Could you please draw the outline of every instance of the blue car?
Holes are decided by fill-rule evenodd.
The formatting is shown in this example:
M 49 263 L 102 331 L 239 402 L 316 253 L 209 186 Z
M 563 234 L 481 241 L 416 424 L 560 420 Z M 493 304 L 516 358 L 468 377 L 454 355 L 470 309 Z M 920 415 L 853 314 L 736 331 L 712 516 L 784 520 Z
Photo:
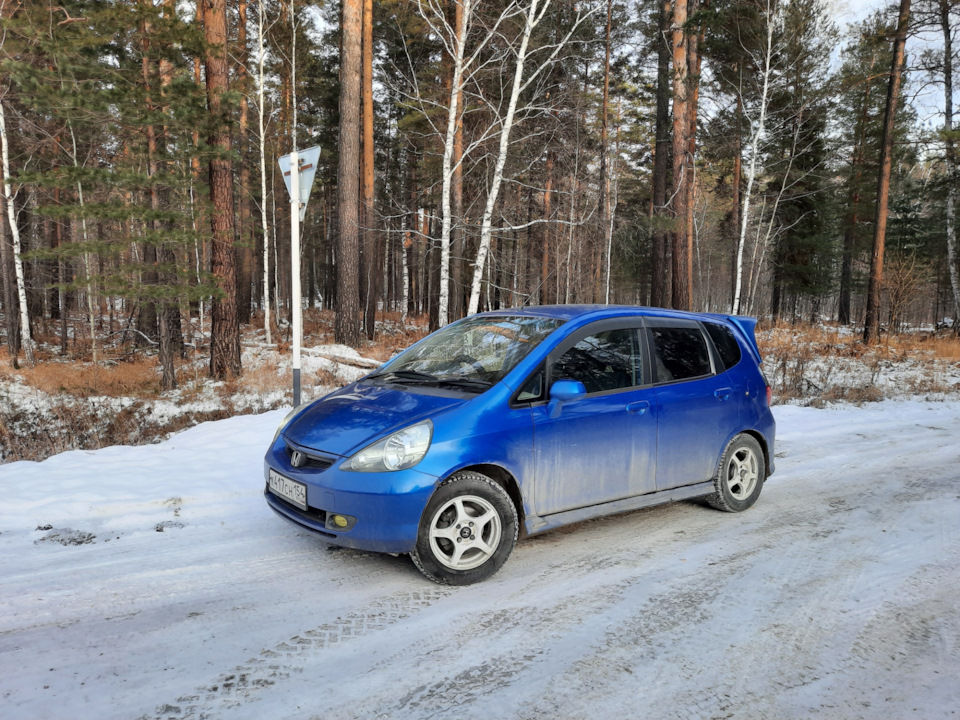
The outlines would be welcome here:
M 774 464 L 775 423 L 770 410 L 770 388 L 761 370 L 753 318 L 614 306 L 542 306 L 482 313 L 455 322 L 433 333 L 359 381 L 291 412 L 280 426 L 265 457 L 266 501 L 282 517 L 336 545 L 389 553 L 409 553 L 417 567 L 433 581 L 463 586 L 489 578 L 506 562 L 520 534 L 531 535 L 579 521 L 673 501 L 702 497 L 716 509 L 737 513 L 754 505 Z

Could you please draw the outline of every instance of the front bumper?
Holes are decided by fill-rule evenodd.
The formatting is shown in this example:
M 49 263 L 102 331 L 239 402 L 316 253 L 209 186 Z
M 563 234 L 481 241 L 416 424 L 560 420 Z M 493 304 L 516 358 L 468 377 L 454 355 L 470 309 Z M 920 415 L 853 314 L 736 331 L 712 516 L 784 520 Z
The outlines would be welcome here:
M 310 466 L 295 468 L 291 464 L 286 440 L 281 435 L 267 452 L 264 461 L 265 482 L 271 468 L 282 475 L 306 485 L 308 510 L 303 511 L 273 493 L 265 486 L 265 499 L 272 509 L 287 520 L 316 533 L 319 538 L 336 545 L 377 552 L 408 553 L 415 548 L 421 515 L 439 480 L 415 469 L 386 473 L 345 472 L 338 468 L 347 458 L 327 455 L 333 462 L 327 467 Z M 327 515 L 333 513 L 357 518 L 356 524 L 348 530 L 339 532 L 326 524 Z M 312 449 L 296 447 L 311 456 L 324 455 Z

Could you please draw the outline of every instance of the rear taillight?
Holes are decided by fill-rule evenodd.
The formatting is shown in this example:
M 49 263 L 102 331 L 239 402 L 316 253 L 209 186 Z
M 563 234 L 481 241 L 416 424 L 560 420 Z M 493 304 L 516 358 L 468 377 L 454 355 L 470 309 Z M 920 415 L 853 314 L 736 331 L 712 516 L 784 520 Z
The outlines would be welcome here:
M 772 390 L 771 388 L 768 384 L 766 387 L 766 399 L 768 407 L 772 406 L 771 405 L 772 399 Z

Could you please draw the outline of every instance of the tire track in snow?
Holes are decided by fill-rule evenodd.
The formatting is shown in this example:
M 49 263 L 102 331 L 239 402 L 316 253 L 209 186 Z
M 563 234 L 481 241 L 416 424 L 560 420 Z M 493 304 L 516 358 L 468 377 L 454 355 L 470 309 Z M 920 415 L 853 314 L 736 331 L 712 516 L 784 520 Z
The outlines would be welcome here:
M 418 676 L 428 678 L 399 697 L 392 696 L 389 690 L 379 697 L 368 697 L 367 701 L 353 708 L 350 717 L 384 720 L 394 717 L 426 719 L 446 716 L 450 713 L 462 711 L 468 715 L 489 696 L 499 693 L 529 674 L 532 667 L 550 656 L 551 646 L 562 640 L 587 617 L 598 617 L 622 601 L 623 591 L 637 581 L 635 571 L 614 581 L 582 583 L 574 591 L 559 597 L 552 593 L 552 604 L 541 603 L 541 595 L 518 592 L 504 599 L 499 609 L 474 616 L 457 632 L 455 647 L 436 653 L 445 631 L 435 631 L 403 651 L 419 658 Z M 369 672 L 378 676 L 388 675 L 397 658 L 390 657 L 370 668 Z M 484 649 L 494 632 L 504 651 L 493 655 Z M 625 558 L 607 563 L 608 568 L 621 567 Z M 526 604 L 515 605 L 523 596 L 527 596 Z M 489 607 L 484 601 L 477 607 Z M 602 571 L 597 578 L 607 576 Z
M 258 693 L 302 671 L 305 660 L 348 640 L 378 632 L 419 612 L 455 592 L 452 588 L 427 587 L 422 590 L 402 592 L 394 596 L 375 601 L 367 610 L 351 613 L 332 623 L 327 623 L 306 631 L 261 651 L 259 655 L 218 676 L 211 682 L 196 689 L 194 693 L 178 697 L 175 702 L 157 706 L 154 715 L 144 715 L 138 720 L 187 720 L 193 718 L 209 719 L 217 717 L 219 711 L 228 711 L 254 699 Z

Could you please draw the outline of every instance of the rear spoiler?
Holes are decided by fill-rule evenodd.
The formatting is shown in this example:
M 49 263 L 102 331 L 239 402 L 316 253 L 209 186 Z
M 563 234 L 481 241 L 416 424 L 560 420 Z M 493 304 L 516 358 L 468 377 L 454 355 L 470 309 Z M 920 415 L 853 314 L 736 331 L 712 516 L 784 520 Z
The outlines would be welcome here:
M 730 323 L 746 342 L 747 346 L 758 363 L 762 363 L 762 359 L 757 342 L 755 332 L 755 328 L 758 322 L 756 318 L 748 316 L 740 316 L 716 314 L 709 314 L 713 317 Z

